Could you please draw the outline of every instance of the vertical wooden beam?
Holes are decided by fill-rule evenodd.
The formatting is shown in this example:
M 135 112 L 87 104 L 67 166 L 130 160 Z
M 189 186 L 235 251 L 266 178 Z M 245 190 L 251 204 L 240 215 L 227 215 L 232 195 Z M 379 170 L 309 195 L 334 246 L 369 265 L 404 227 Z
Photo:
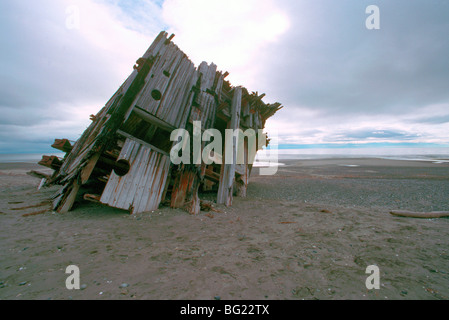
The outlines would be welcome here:
M 171 198 L 171 208 L 183 208 L 187 210 L 190 214 L 198 214 L 200 211 L 200 200 L 198 195 L 198 191 L 200 183 L 200 180 L 196 171 L 191 171 L 192 168 L 188 168 L 183 166 L 180 172 L 178 172 L 174 183 L 173 190 Z
M 219 188 L 217 198 L 217 204 L 224 204 L 231 207 L 233 198 L 233 187 L 235 179 L 235 168 L 237 160 L 237 151 L 238 137 L 233 137 L 232 142 L 232 148 L 226 145 L 226 140 L 225 138 L 224 155 L 225 163 L 222 164 L 221 177 L 220 176 Z M 228 125 L 228 129 L 239 129 L 240 127 L 241 100 L 242 96 L 242 87 L 235 87 L 233 97 L 231 108 L 231 119 Z M 232 163 L 226 163 L 226 159 L 232 159 Z M 225 153 L 231 151 L 232 155 Z
M 244 140 L 244 164 L 240 167 L 244 170 L 243 171 L 236 175 L 236 195 L 240 197 L 246 197 L 247 191 L 247 187 L 249 178 L 248 157 L 248 141 Z
M 179 208 L 183 206 L 185 202 L 185 198 L 186 196 L 189 178 L 189 173 L 184 170 L 184 166 L 182 166 L 181 171 L 177 172 L 174 183 L 173 187 L 173 191 L 171 197 L 171 208 Z

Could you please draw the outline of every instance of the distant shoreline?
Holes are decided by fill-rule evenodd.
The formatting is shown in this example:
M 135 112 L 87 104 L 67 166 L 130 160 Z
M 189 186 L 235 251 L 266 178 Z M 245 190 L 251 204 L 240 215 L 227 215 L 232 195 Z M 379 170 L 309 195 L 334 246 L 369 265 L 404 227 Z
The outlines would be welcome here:
M 30 163 L 30 164 L 39 162 L 42 158 L 43 155 L 54 155 L 58 157 L 63 158 L 65 154 L 60 152 L 54 152 L 52 153 L 35 153 L 13 154 L 0 154 L 0 163 Z
M 399 159 L 375 157 L 323 157 L 321 158 L 315 158 L 311 159 L 299 158 L 278 159 L 278 161 L 271 161 L 271 163 L 262 159 L 259 161 L 259 165 L 254 165 L 255 168 L 260 167 L 265 167 L 270 163 L 271 166 L 279 165 L 279 167 L 295 165 L 308 166 L 332 166 L 349 167 L 372 166 L 410 167 L 444 167 L 449 166 L 449 159 L 441 159 L 437 160 L 425 159 Z M 0 161 L 0 170 L 47 170 L 49 169 L 38 164 L 38 161 L 34 162 L 26 161 L 18 161 L 4 162 Z
M 303 161 L 308 160 L 346 160 L 369 159 L 379 159 L 399 161 L 408 161 L 429 162 L 437 164 L 449 163 L 449 150 L 445 154 L 446 148 L 439 149 L 437 148 L 429 148 L 423 151 L 422 148 L 418 150 L 409 148 L 402 153 L 397 150 L 389 150 L 390 154 L 383 149 L 380 149 L 375 152 L 367 153 L 352 152 L 348 149 L 346 154 L 342 151 L 338 153 L 331 149 L 318 149 L 298 150 L 289 150 L 291 153 L 285 150 L 277 150 L 277 157 L 269 157 L 270 151 L 268 151 L 268 156 L 264 155 L 266 151 L 260 151 L 257 155 L 256 160 L 261 164 L 256 166 L 262 166 L 269 161 L 272 164 L 278 163 L 279 165 L 288 160 L 299 160 Z M 17 163 L 28 164 L 37 164 L 41 159 L 43 155 L 54 155 L 62 159 L 66 154 L 59 152 L 52 153 L 8 154 L 0 154 L 0 165 Z

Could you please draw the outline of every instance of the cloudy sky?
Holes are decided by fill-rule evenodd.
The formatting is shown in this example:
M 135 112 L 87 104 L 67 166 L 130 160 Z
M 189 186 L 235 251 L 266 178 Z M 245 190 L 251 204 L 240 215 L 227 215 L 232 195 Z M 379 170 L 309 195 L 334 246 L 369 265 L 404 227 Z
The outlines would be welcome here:
M 230 72 L 229 79 L 233 85 L 242 85 L 253 91 L 266 94 L 265 102 L 281 102 L 285 107 L 267 122 L 267 130 L 279 136 L 279 144 L 284 147 L 322 147 L 367 145 L 372 146 L 449 146 L 449 0 L 162 0 L 1 0 L 0 5 L 0 74 L 0 153 L 43 153 L 53 151 L 50 147 L 55 138 L 77 139 L 90 123 L 89 115 L 97 113 L 130 74 L 134 63 L 146 50 L 161 30 L 176 34 L 174 41 L 197 66 L 203 61 L 216 63 L 220 70 Z M 369 5 L 376 5 L 379 10 L 378 18 L 366 10 Z M 379 29 L 367 29 L 367 24 L 378 23 Z

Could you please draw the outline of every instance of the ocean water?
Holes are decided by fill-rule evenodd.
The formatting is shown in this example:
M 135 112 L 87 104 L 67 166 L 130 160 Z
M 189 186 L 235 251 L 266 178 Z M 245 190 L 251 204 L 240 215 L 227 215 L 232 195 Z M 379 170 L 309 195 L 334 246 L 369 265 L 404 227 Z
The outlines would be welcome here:
M 265 151 L 258 153 L 257 160 L 265 162 L 266 161 L 275 162 L 290 159 L 308 160 L 319 159 L 346 158 L 376 158 L 396 160 L 423 161 L 431 161 L 435 163 L 442 163 L 449 162 L 449 147 L 432 147 L 420 148 L 416 147 L 412 148 L 394 148 L 390 147 L 386 148 L 381 148 L 333 148 L 321 149 L 317 148 L 307 149 L 286 149 L 278 150 L 271 154 L 270 151 Z
M 16 162 L 27 163 L 35 163 L 39 162 L 44 154 L 0 154 L 0 163 L 12 163 Z M 57 152 L 53 153 L 48 153 L 44 155 L 54 155 L 60 158 L 64 157 L 65 153 L 62 153 Z
M 256 158 L 257 165 L 265 166 L 269 161 L 272 165 L 277 163 L 282 166 L 282 160 L 287 159 L 301 159 L 306 160 L 336 158 L 379 158 L 397 160 L 424 161 L 431 161 L 436 163 L 440 162 L 442 163 L 449 162 L 449 148 L 442 147 L 434 148 L 393 148 L 362 148 L 320 149 L 316 148 L 312 149 L 286 149 L 271 151 L 259 151 Z M 0 163 L 15 162 L 36 163 L 42 159 L 43 154 L 0 154 Z M 55 155 L 63 159 L 65 154 L 56 152 L 48 155 Z

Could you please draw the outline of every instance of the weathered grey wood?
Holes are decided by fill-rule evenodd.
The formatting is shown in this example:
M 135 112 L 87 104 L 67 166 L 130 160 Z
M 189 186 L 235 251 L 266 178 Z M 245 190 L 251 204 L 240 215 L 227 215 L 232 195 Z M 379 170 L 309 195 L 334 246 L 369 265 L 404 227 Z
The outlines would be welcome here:
M 103 203 L 108 204 L 112 206 L 114 199 L 115 192 L 117 192 L 118 191 L 113 188 L 118 185 L 120 178 L 115 172 L 111 172 L 111 173 L 106 186 L 104 190 L 103 191 L 100 201 Z M 125 159 L 125 160 L 129 159 L 129 156 L 133 148 L 134 144 L 135 143 L 131 140 L 127 139 L 126 140 L 120 154 L 118 158 L 118 160 Z
M 112 190 L 113 194 L 111 199 L 110 199 L 112 206 L 123 209 L 127 209 L 127 207 L 121 207 L 117 205 L 119 203 L 122 196 L 122 192 L 126 191 L 127 184 L 133 177 L 133 171 L 135 170 L 134 163 L 136 157 L 139 151 L 140 144 L 129 138 L 127 142 L 130 146 L 130 148 L 126 157 L 119 156 L 119 160 L 125 160 L 129 162 L 130 166 L 130 171 L 127 175 L 123 176 L 119 176 L 114 171 L 110 174 L 117 176 L 119 178 L 116 180 L 117 186 Z
M 123 187 L 122 188 L 117 195 L 114 205 L 116 207 L 128 209 L 132 203 L 133 198 L 133 194 L 129 197 L 131 191 L 134 184 L 139 182 L 140 178 L 139 171 L 141 165 L 144 160 L 141 145 L 135 142 L 134 147 L 134 154 L 127 160 L 130 165 L 130 169 L 128 173 L 124 176 L 120 177 L 120 180 L 124 180 L 121 183 Z
M 179 119 L 182 119 L 181 115 L 189 112 L 190 105 L 186 103 L 189 97 L 191 90 L 192 86 L 190 84 L 192 78 L 195 72 L 195 68 L 191 62 L 186 59 L 182 72 L 179 79 L 176 84 L 176 87 L 174 88 L 175 96 L 170 108 L 170 113 L 167 117 L 171 123 L 178 127 L 184 127 L 186 123 L 179 122 Z
M 183 85 L 185 78 L 188 74 L 190 65 L 190 61 L 184 57 L 180 63 L 179 67 L 174 71 L 175 75 L 174 79 L 170 82 L 169 87 L 161 103 L 161 107 L 157 111 L 158 116 L 175 125 L 177 124 L 173 121 L 177 112 L 182 112 L 182 109 L 187 107 L 183 106 L 176 102 L 176 98 L 179 96 L 183 96 L 188 93 L 186 89 Z
M 81 184 L 85 184 L 88 180 L 94 169 L 101 155 L 99 152 L 97 152 L 90 158 L 86 166 L 82 169 L 81 174 Z
M 148 208 L 157 208 L 163 193 L 159 191 L 164 189 L 168 171 L 167 164 L 169 164 L 168 157 L 162 155 L 148 147 L 142 145 L 130 139 L 125 144 L 127 147 L 123 154 L 121 154 L 120 159 L 127 159 L 130 163 L 130 170 L 127 175 L 113 179 L 109 179 L 108 183 L 100 199 L 100 202 L 119 208 L 132 211 L 134 213 L 144 212 Z M 114 172 L 110 176 L 117 176 Z
M 141 203 L 147 200 L 146 199 L 149 195 L 145 193 L 145 186 L 149 179 L 153 179 L 154 173 L 156 169 L 157 165 L 157 156 L 155 152 L 150 152 L 148 156 L 149 158 L 145 167 L 143 171 L 143 177 L 139 183 L 135 193 L 133 204 L 134 208 L 133 211 L 136 212 L 140 211 Z
M 143 58 L 148 58 L 155 55 L 165 43 L 165 42 L 167 39 L 168 33 L 164 31 L 163 31 L 159 33 L 159 34 L 156 38 L 152 44 L 148 49 L 143 56 Z
M 224 158 L 229 160 L 225 162 L 229 162 L 232 158 L 232 164 L 223 164 L 222 167 L 221 176 L 217 198 L 217 203 L 224 204 L 228 206 L 232 205 L 233 193 L 233 186 L 235 178 L 235 168 L 237 157 L 237 142 L 235 137 L 233 137 L 232 145 L 232 149 L 224 147 Z M 229 128 L 234 130 L 239 128 L 241 107 L 241 103 L 242 91 L 241 87 L 235 87 L 233 97 L 231 108 L 231 120 L 228 126 Z M 232 150 L 232 155 L 226 154 L 226 150 Z
M 150 194 L 150 201 L 147 202 L 144 211 L 149 212 L 147 211 L 155 210 L 159 207 L 164 189 L 168 179 L 168 172 L 170 164 L 170 160 L 169 157 L 158 154 L 159 159 L 157 168 L 157 174 L 154 179 L 151 185 Z
M 67 212 L 70 211 L 75 201 L 79 191 L 80 187 L 80 186 L 75 178 L 72 184 L 72 185 L 69 190 L 70 190 L 69 193 L 65 199 L 64 199 L 62 204 L 57 211 L 62 214 Z
M 131 135 L 121 130 L 117 130 L 117 134 L 118 134 L 122 136 L 135 141 L 142 145 L 143 145 L 152 149 L 158 152 L 167 156 L 169 156 L 169 153 L 154 146 L 149 143 L 146 142 Z
M 198 79 L 198 75 L 193 65 L 189 63 L 187 71 L 183 79 L 184 79 L 181 85 L 181 90 L 188 93 L 182 95 L 178 94 L 174 103 L 174 105 L 187 106 L 178 113 L 174 115 L 174 123 L 180 128 L 185 128 L 190 111 L 190 107 L 192 104 L 194 94 L 191 89 Z
M 228 73 L 223 74 L 214 63 L 203 62 L 196 68 L 186 55 L 174 44 L 166 32 L 161 32 L 143 56 L 144 60 L 140 59 L 131 74 L 96 116 L 92 116 L 92 123 L 67 155 L 57 176 L 58 182 L 65 185 L 57 196 L 56 206 L 69 210 L 77 192 L 75 184 L 84 184 L 94 171 L 107 183 L 99 200 L 106 204 L 135 212 L 142 212 L 156 209 L 167 192 L 171 164 L 168 152 L 160 149 L 148 143 L 157 133 L 157 128 L 170 132 L 178 128 L 192 128 L 186 125 L 200 120 L 202 131 L 214 127 L 216 120 L 225 121 L 229 129 L 250 128 L 255 130 L 265 127 L 265 120 L 281 108 L 279 103 L 268 105 L 261 100 L 265 96 L 240 87 L 234 87 L 225 79 Z M 229 154 L 219 155 L 223 159 L 231 159 L 231 163 L 223 164 L 220 173 L 207 174 L 204 166 L 186 175 L 188 191 L 180 201 L 184 203 L 184 208 L 191 213 L 199 213 L 200 203 L 198 192 L 201 183 L 208 184 L 209 191 L 218 182 L 217 202 L 232 205 L 234 190 L 241 196 L 245 196 L 251 166 L 248 162 L 246 151 L 244 164 L 237 166 L 237 137 L 233 137 L 230 150 L 222 149 Z M 113 159 L 110 164 L 100 159 L 101 167 L 97 167 L 92 154 L 105 154 L 109 152 L 116 158 L 128 160 L 130 167 L 128 174 L 120 176 L 112 169 L 117 165 Z M 136 127 L 136 135 L 145 135 L 141 140 L 126 132 L 132 127 Z M 153 90 L 157 90 L 160 97 L 155 96 Z M 105 166 L 109 166 L 112 172 L 108 172 Z M 204 176 L 209 181 L 203 182 Z M 148 124 L 148 128 L 142 127 Z
M 171 132 L 171 131 L 176 129 L 177 128 L 151 114 L 145 110 L 136 105 L 133 110 L 136 114 L 147 122 L 163 129 L 164 130 Z

